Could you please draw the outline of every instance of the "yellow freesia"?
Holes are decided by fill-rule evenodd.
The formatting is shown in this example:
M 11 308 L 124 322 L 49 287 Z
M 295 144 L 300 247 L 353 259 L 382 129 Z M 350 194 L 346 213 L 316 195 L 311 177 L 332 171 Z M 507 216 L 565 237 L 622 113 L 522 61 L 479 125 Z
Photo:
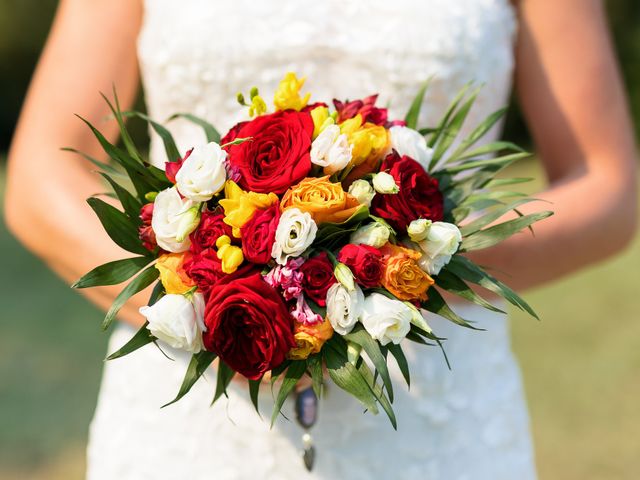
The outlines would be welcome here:
M 335 123 L 334 119 L 329 115 L 329 111 L 327 107 L 323 106 L 319 106 L 310 111 L 310 113 L 314 123 L 314 131 L 312 137 L 314 140 L 326 127 Z
M 267 111 L 266 103 L 260 95 L 255 95 L 252 99 L 251 105 L 249 107 L 249 115 L 250 117 L 263 115 Z
M 382 158 L 387 149 L 390 142 L 388 131 L 382 126 L 376 125 L 368 122 L 363 124 L 362 115 L 358 114 L 356 116 L 341 123 L 340 125 L 341 133 L 347 134 L 348 143 L 353 146 L 352 155 L 352 165 L 357 166 L 365 162 L 372 165 Z
M 217 256 L 222 262 L 222 272 L 228 274 L 235 272 L 239 266 L 243 263 L 244 259 L 243 253 L 241 248 L 231 244 L 231 239 L 226 235 L 221 235 L 216 241 L 216 246 L 218 249 Z
M 240 229 L 250 220 L 257 209 L 264 209 L 280 201 L 275 193 L 264 194 L 243 190 L 233 181 L 227 179 L 224 191 L 226 197 L 218 202 L 224 210 L 225 217 L 223 221 L 232 227 L 233 231 L 233 236 L 237 238 L 241 237 Z
M 155 266 L 160 273 L 160 280 L 167 294 L 183 294 L 190 290 L 195 284 L 186 274 L 183 269 L 184 253 L 168 253 L 159 256 Z
M 307 105 L 310 97 L 310 93 L 308 93 L 303 97 L 300 96 L 300 91 L 305 82 L 305 78 L 298 79 L 295 73 L 292 72 L 288 72 L 280 83 L 274 95 L 274 103 L 276 110 L 284 110 L 291 109 L 299 111 Z

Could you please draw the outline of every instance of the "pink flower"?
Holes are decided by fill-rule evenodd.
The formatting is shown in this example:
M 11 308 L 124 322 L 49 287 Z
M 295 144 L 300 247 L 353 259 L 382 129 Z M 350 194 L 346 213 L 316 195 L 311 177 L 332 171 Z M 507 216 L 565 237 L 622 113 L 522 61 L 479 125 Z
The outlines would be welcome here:
M 269 273 L 264 276 L 265 281 L 274 288 L 282 288 L 284 300 L 290 300 L 298 297 L 302 295 L 302 284 L 304 276 L 299 269 L 306 259 L 300 257 L 289 259 L 283 267 L 279 265 L 273 268 Z
M 295 318 L 297 322 L 301 323 L 308 326 L 318 324 L 323 322 L 324 318 L 320 315 L 312 311 L 302 295 L 299 295 L 297 299 L 295 308 L 291 311 L 291 315 Z

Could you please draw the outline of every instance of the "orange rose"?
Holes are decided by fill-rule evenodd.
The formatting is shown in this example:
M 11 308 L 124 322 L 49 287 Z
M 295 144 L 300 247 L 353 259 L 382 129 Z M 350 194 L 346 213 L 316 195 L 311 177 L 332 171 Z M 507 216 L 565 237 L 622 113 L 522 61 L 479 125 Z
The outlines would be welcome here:
M 160 279 L 165 289 L 166 293 L 171 294 L 182 294 L 188 291 L 195 285 L 194 281 L 189 278 L 185 271 L 183 266 L 185 253 L 168 253 L 159 256 L 155 266 L 160 271 Z
M 296 342 L 296 346 L 289 351 L 287 355 L 288 359 L 299 360 L 306 359 L 309 355 L 320 352 L 324 342 L 331 338 L 333 334 L 333 329 L 328 319 L 325 319 L 322 323 L 311 325 L 306 325 L 302 323 L 296 322 L 294 330 L 294 338 Z
M 281 202 L 282 210 L 293 207 L 310 214 L 317 224 L 329 222 L 343 222 L 356 212 L 360 205 L 356 198 L 344 191 L 340 183 L 331 183 L 328 176 L 317 178 L 310 177 L 303 180 L 296 185 L 287 190 Z
M 381 250 L 385 258 L 385 267 L 381 283 L 385 288 L 399 299 L 404 300 L 426 300 L 429 287 L 434 284 L 434 280 L 425 272 L 421 269 L 417 262 L 421 257 L 421 253 L 414 250 L 394 245 L 387 243 Z

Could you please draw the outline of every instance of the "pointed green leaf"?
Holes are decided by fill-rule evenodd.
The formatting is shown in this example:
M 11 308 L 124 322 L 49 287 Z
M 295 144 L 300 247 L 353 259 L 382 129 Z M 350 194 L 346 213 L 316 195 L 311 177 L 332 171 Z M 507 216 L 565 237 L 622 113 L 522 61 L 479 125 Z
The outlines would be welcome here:
M 322 398 L 322 389 L 324 382 L 322 364 L 322 359 L 321 354 L 315 354 L 307 357 L 307 366 L 311 376 L 313 389 L 318 399 Z
M 499 120 L 503 118 L 508 108 L 505 107 L 496 111 L 491 114 L 483 121 L 470 133 L 468 137 L 463 140 L 450 157 L 450 161 L 455 161 L 460 156 L 469 148 L 482 138 Z
M 101 327 L 104 331 L 109 327 L 119 311 L 125 303 L 130 297 L 143 290 L 154 282 L 158 278 L 159 274 L 158 270 L 154 266 L 150 266 L 133 279 L 120 293 L 116 298 L 107 313 L 102 323 Z
M 450 121 L 443 130 L 438 141 L 435 145 L 431 164 L 434 165 L 440 160 L 453 143 L 455 140 L 480 90 L 477 88 L 470 94 L 468 98 L 455 113 Z
M 151 257 L 133 257 L 114 261 L 98 266 L 86 274 L 71 286 L 73 288 L 85 288 L 99 286 L 115 285 L 123 282 L 130 278 L 138 272 L 145 266 L 153 260 Z
M 217 375 L 216 388 L 213 400 L 211 404 L 213 405 L 223 394 L 228 397 L 227 391 L 226 390 L 232 379 L 236 373 L 231 367 L 221 360 L 219 360 L 217 371 Z
M 471 251 L 490 247 L 499 243 L 516 233 L 528 227 L 534 223 L 549 217 L 554 213 L 550 211 L 544 211 L 527 215 L 498 224 L 476 232 L 463 239 L 461 246 L 461 251 Z
M 356 370 L 361 374 L 377 401 L 381 406 L 387 415 L 394 429 L 397 430 L 397 421 L 390 401 L 387 397 L 382 387 L 377 383 L 366 362 L 361 361 Z
M 407 127 L 412 129 L 416 129 L 420 111 L 421 109 L 425 94 L 432 79 L 430 78 L 422 84 L 413 100 L 409 109 L 405 117 L 405 122 Z
M 459 228 L 462 236 L 468 236 L 478 231 L 501 217 L 510 211 L 513 210 L 519 206 L 530 202 L 535 201 L 535 199 L 529 198 L 524 198 L 515 201 L 507 205 L 501 206 L 498 208 L 494 208 L 484 215 L 465 225 Z
M 201 118 L 191 114 L 187 113 L 178 113 L 173 115 L 169 119 L 169 121 L 173 120 L 177 118 L 183 118 L 199 126 L 203 129 L 206 136 L 208 142 L 212 142 L 219 143 L 221 139 L 221 135 L 214 126 L 205 120 Z
M 129 354 L 145 345 L 155 341 L 156 339 L 147 328 L 149 322 L 146 322 L 126 344 L 115 352 L 109 355 L 105 360 L 113 360 Z
M 491 311 L 504 314 L 504 311 L 488 302 L 474 291 L 461 279 L 450 271 L 443 269 L 435 278 L 436 285 L 445 290 Z
M 503 141 L 494 141 L 481 146 L 475 149 L 465 152 L 451 161 L 461 161 L 471 159 L 485 155 L 498 153 L 505 150 L 515 152 L 525 153 L 525 150 L 519 146 L 511 142 Z
M 135 111 L 130 111 L 122 113 L 124 116 L 131 117 L 136 117 L 146 121 L 161 138 L 163 142 L 168 161 L 176 161 L 183 157 L 181 156 L 178 150 L 172 135 L 168 129 L 159 123 L 151 119 L 150 117 L 143 113 Z
M 114 100 L 116 104 L 115 107 L 103 93 L 100 94 L 109 107 L 118 124 L 120 132 L 120 137 L 127 151 L 131 157 L 142 163 L 142 158 L 131 137 L 125 125 L 120 107 L 114 84 L 113 90 Z
M 162 406 L 162 408 L 166 407 L 178 401 L 187 394 L 196 382 L 203 374 L 216 357 L 215 353 L 204 350 L 198 353 L 197 353 L 192 356 L 182 383 L 177 396 L 170 402 Z
M 260 417 L 262 416 L 259 410 L 259 392 L 260 386 L 262 382 L 262 378 L 255 380 L 248 380 L 250 398 L 254 408 Z
M 90 197 L 87 202 L 97 215 L 109 237 L 118 245 L 129 252 L 145 255 L 149 253 L 143 246 L 138 236 L 138 231 L 125 214 L 114 207 L 99 199 L 94 197 Z
M 388 351 L 393 355 L 402 374 L 406 382 L 408 387 L 410 388 L 410 375 L 408 362 L 400 345 L 391 343 L 387 345 Z
M 117 178 L 129 180 L 129 177 L 123 172 L 118 170 L 110 164 L 101 161 L 76 149 L 68 147 L 61 148 L 62 151 L 73 153 L 79 155 L 102 171 L 109 174 L 113 178 Z
M 454 312 L 448 305 L 444 299 L 434 287 L 432 287 L 427 291 L 428 300 L 422 303 L 423 308 L 461 326 L 476 330 L 483 330 L 477 328 L 472 325 L 472 321 L 464 319 Z
M 127 190 L 105 173 L 100 172 L 101 176 L 106 179 L 111 186 L 122 206 L 125 212 L 136 226 L 141 225 L 140 212 L 143 204 Z
M 464 98 L 472 84 L 468 82 L 458 93 L 454 98 L 450 104 L 447 110 L 441 119 L 431 137 L 428 142 L 429 147 L 433 148 L 440 138 L 443 133 L 446 126 L 449 122 L 450 117 L 457 108 L 461 100 Z M 432 160 L 429 170 L 436 164 Z
M 293 390 L 298 381 L 306 371 L 306 361 L 302 360 L 292 362 L 287 369 L 274 404 L 271 420 L 271 425 L 272 427 L 281 410 L 286 398 Z

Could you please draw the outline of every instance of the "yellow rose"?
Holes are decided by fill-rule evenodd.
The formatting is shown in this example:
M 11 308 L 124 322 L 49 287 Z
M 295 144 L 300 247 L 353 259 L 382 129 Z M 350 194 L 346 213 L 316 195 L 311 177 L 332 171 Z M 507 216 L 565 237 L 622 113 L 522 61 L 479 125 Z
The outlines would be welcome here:
M 434 280 L 425 272 L 421 269 L 417 262 L 421 258 L 422 254 L 414 250 L 394 245 L 387 243 L 381 250 L 385 259 L 385 268 L 383 274 L 381 283 L 385 288 L 399 299 L 404 300 L 425 300 L 427 297 L 427 290 L 434 284 Z
M 284 110 L 291 109 L 299 111 L 307 105 L 310 97 L 310 93 L 308 93 L 303 97 L 300 96 L 300 91 L 305 82 L 305 78 L 298 79 L 294 72 L 288 72 L 280 83 L 274 95 L 274 104 L 277 110 Z
M 356 116 L 343 122 L 340 126 L 341 132 L 347 135 L 348 143 L 353 146 L 352 155 L 352 165 L 357 166 L 365 163 L 375 166 L 380 161 L 387 150 L 390 142 L 390 138 L 387 130 L 382 126 L 376 125 L 372 123 L 362 123 L 362 116 L 358 113 Z
M 160 280 L 167 294 L 183 294 L 192 288 L 195 284 L 186 274 L 183 267 L 185 253 L 168 253 L 159 256 L 155 265 L 160 273 Z
M 340 183 L 333 183 L 329 181 L 329 176 L 319 177 L 320 178 L 310 177 L 306 178 L 285 192 L 281 204 L 282 210 L 294 207 L 304 212 L 308 212 L 317 224 L 329 222 L 334 222 L 338 223 L 346 220 L 357 211 L 360 205 L 356 198 L 344 191 Z
M 274 193 L 264 194 L 242 190 L 234 181 L 226 180 L 224 193 L 226 197 L 218 202 L 225 212 L 224 222 L 232 227 L 234 237 L 239 238 L 241 237 L 240 229 L 250 220 L 257 209 L 264 209 L 278 202 L 278 197 Z
M 333 334 L 333 329 L 327 318 L 322 323 L 308 326 L 301 323 L 296 322 L 294 333 L 294 337 L 297 345 L 288 352 L 287 357 L 293 360 L 301 360 L 306 359 L 309 355 L 320 352 L 324 342 L 331 338 Z

